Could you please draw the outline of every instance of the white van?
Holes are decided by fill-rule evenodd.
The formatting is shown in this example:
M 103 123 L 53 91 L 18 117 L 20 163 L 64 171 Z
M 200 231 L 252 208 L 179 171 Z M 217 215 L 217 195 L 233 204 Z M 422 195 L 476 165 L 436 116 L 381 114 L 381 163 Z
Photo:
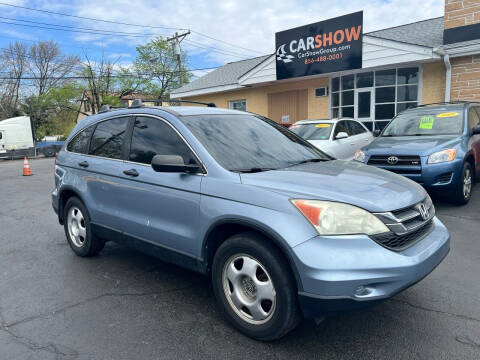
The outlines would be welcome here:
M 21 116 L 0 121 L 0 158 L 11 158 L 27 156 L 34 156 L 35 151 L 30 118 L 27 116 Z

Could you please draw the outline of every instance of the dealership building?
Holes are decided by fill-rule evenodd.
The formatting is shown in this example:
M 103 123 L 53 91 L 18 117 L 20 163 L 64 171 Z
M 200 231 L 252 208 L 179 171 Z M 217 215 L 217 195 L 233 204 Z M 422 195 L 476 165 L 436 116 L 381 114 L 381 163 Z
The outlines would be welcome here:
M 350 117 L 360 120 L 371 129 L 382 129 L 395 114 L 407 108 L 421 104 L 463 100 L 480 101 L 480 0 L 445 0 L 445 16 L 363 34 L 363 13 L 356 13 L 276 33 L 276 53 L 227 64 L 172 92 L 171 98 L 215 103 L 219 107 L 244 110 L 264 115 L 282 124 L 290 124 L 299 120 L 344 117 Z

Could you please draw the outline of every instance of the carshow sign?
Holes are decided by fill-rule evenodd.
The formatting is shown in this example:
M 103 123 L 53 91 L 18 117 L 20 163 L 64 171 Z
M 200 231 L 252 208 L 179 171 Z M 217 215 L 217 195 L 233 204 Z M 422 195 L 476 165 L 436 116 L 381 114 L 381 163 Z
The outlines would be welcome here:
M 362 68 L 362 44 L 363 22 L 363 12 L 362 11 L 283 31 L 276 33 L 276 70 L 277 80 L 355 69 Z

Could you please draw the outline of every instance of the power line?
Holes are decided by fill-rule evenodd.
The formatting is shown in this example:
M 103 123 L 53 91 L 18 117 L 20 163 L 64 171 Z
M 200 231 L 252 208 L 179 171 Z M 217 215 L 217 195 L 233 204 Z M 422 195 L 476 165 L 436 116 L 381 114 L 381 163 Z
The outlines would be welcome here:
M 130 35 L 153 36 L 158 36 L 158 34 L 156 33 L 150 33 L 150 34 L 134 32 L 127 32 L 108 30 L 100 29 L 86 28 L 73 26 L 56 24 L 50 23 L 41 22 L 30 20 L 17 19 L 9 17 L 0 16 L 1 19 L 9 20 L 13 21 L 30 23 L 44 25 L 74 29 L 90 31 L 99 31 L 97 32 L 119 35 Z
M 194 30 L 191 30 L 191 32 L 196 34 L 210 39 L 236 48 L 241 49 L 263 55 L 263 53 L 259 52 L 260 51 L 250 49 L 243 47 L 240 46 L 236 44 L 232 44 L 227 42 L 210 36 L 199 32 Z
M 33 23 L 38 24 L 44 24 L 42 25 L 20 24 L 19 23 L 11 22 L 12 18 L 7 18 L 0 16 L 0 18 L 10 20 L 9 22 L 4 21 L 0 21 L 0 23 L 33 28 L 37 28 L 53 30 L 70 32 L 91 34 L 107 36 L 141 37 L 149 37 L 158 36 L 158 34 L 143 34 L 139 33 L 119 32 L 104 30 L 96 30 L 88 28 L 84 28 L 67 26 L 48 23 L 38 22 L 26 20 L 13 20 L 16 21 L 20 21 Z M 188 41 L 192 46 L 205 49 L 222 54 L 227 55 L 239 57 L 243 59 L 245 58 L 249 58 L 251 55 L 235 52 L 228 50 L 223 50 L 196 42 L 189 40 Z M 68 27 L 66 28 L 59 28 L 61 27 Z M 42 26 L 47 25 L 49 26 Z
M 113 32 L 109 33 L 96 31 L 74 30 L 70 29 L 61 29 L 56 27 L 50 27 L 38 25 L 22 24 L 13 23 L 13 22 L 0 21 L 0 24 L 7 24 L 26 27 L 53 30 L 82 33 L 89 34 L 111 36 L 141 37 L 147 37 L 158 36 L 154 34 L 144 35 L 136 33 L 131 33 Z M 251 57 L 250 55 L 234 52 L 227 50 L 221 50 L 217 48 L 212 47 L 188 40 L 189 44 L 194 47 L 205 49 L 221 54 L 226 55 L 238 57 L 243 59 Z M 56 26 L 58 25 L 52 24 L 52 26 Z M 62 26 L 61 24 L 57 26 Z M 79 27 L 75 29 L 80 29 Z
M 130 26 L 141 27 L 155 28 L 160 29 L 171 30 L 184 31 L 189 29 L 176 28 L 172 27 L 156 26 L 142 25 L 122 22 L 107 20 L 100 19 L 82 16 L 51 11 L 48 10 L 38 9 L 16 5 L 0 2 L 0 5 L 24 9 L 26 10 L 40 12 L 57 15 L 75 18 L 87 20 L 94 21 L 124 25 Z
M 74 28 L 79 30 L 69 29 L 65 29 L 51 26 L 62 26 L 60 25 L 50 24 L 50 26 L 33 25 L 27 24 L 22 24 L 16 23 L 9 21 L 10 22 L 4 21 L 0 21 L 0 23 L 12 25 L 19 26 L 34 28 L 39 28 L 44 29 L 61 31 L 79 33 L 110 36 L 115 36 L 138 37 L 147 37 L 158 36 L 158 34 L 143 34 L 115 32 L 109 32 L 105 31 L 105 32 L 94 30 L 81 30 L 81 28 Z
M 57 15 L 99 22 L 110 23 L 138 27 L 156 29 L 174 30 L 181 31 L 185 31 L 188 29 L 182 28 L 176 28 L 160 26 L 145 25 L 129 23 L 122 22 L 109 20 L 105 20 L 96 18 L 81 16 L 57 12 L 46 10 L 27 7 L 0 2 L 0 6 L 1 5 L 24 9 L 26 10 L 39 12 Z M 200 32 L 191 29 L 191 32 L 204 37 L 224 44 L 238 49 L 242 49 L 253 53 L 262 54 L 257 50 L 255 50 L 240 46 L 237 44 L 233 44 L 223 40 L 218 39 Z
M 206 68 L 200 68 L 188 69 L 169 71 L 149 73 L 142 73 L 124 74 L 110 75 L 109 78 L 122 78 L 135 77 L 156 76 L 166 74 L 176 74 L 181 72 L 202 71 L 217 69 L 219 67 L 210 67 Z M 83 79 L 89 79 L 93 77 L 89 76 L 85 76 L 75 75 L 76 76 L 68 76 L 58 77 L 48 76 L 44 79 L 56 80 L 60 80 L 64 79 L 66 80 Z M 0 77 L 0 80 L 36 80 L 40 77 L 30 76 L 23 76 L 19 77 Z
M 242 58 L 243 59 L 251 57 L 248 55 L 228 50 L 218 50 L 218 49 L 214 47 L 210 47 L 207 45 L 202 44 L 191 40 L 186 38 L 185 42 L 186 42 L 192 46 L 205 49 L 219 53 L 226 55 L 230 55 Z

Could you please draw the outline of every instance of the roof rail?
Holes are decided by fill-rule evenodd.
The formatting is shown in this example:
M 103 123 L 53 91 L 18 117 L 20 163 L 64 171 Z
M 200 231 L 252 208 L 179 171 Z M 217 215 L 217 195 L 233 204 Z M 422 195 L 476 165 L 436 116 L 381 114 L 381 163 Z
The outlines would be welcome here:
M 110 105 L 106 104 L 104 105 L 102 105 L 99 110 L 98 113 L 102 113 L 110 111 Z
M 154 100 L 145 100 L 145 102 L 152 102 L 161 106 L 162 106 L 163 102 L 174 103 L 190 103 L 195 104 L 204 105 L 208 107 L 216 107 L 216 104 L 212 102 L 209 103 L 196 101 L 185 100 L 167 99 L 156 99 Z
M 134 99 L 129 107 L 130 108 L 139 108 L 144 107 L 143 103 L 141 99 Z

